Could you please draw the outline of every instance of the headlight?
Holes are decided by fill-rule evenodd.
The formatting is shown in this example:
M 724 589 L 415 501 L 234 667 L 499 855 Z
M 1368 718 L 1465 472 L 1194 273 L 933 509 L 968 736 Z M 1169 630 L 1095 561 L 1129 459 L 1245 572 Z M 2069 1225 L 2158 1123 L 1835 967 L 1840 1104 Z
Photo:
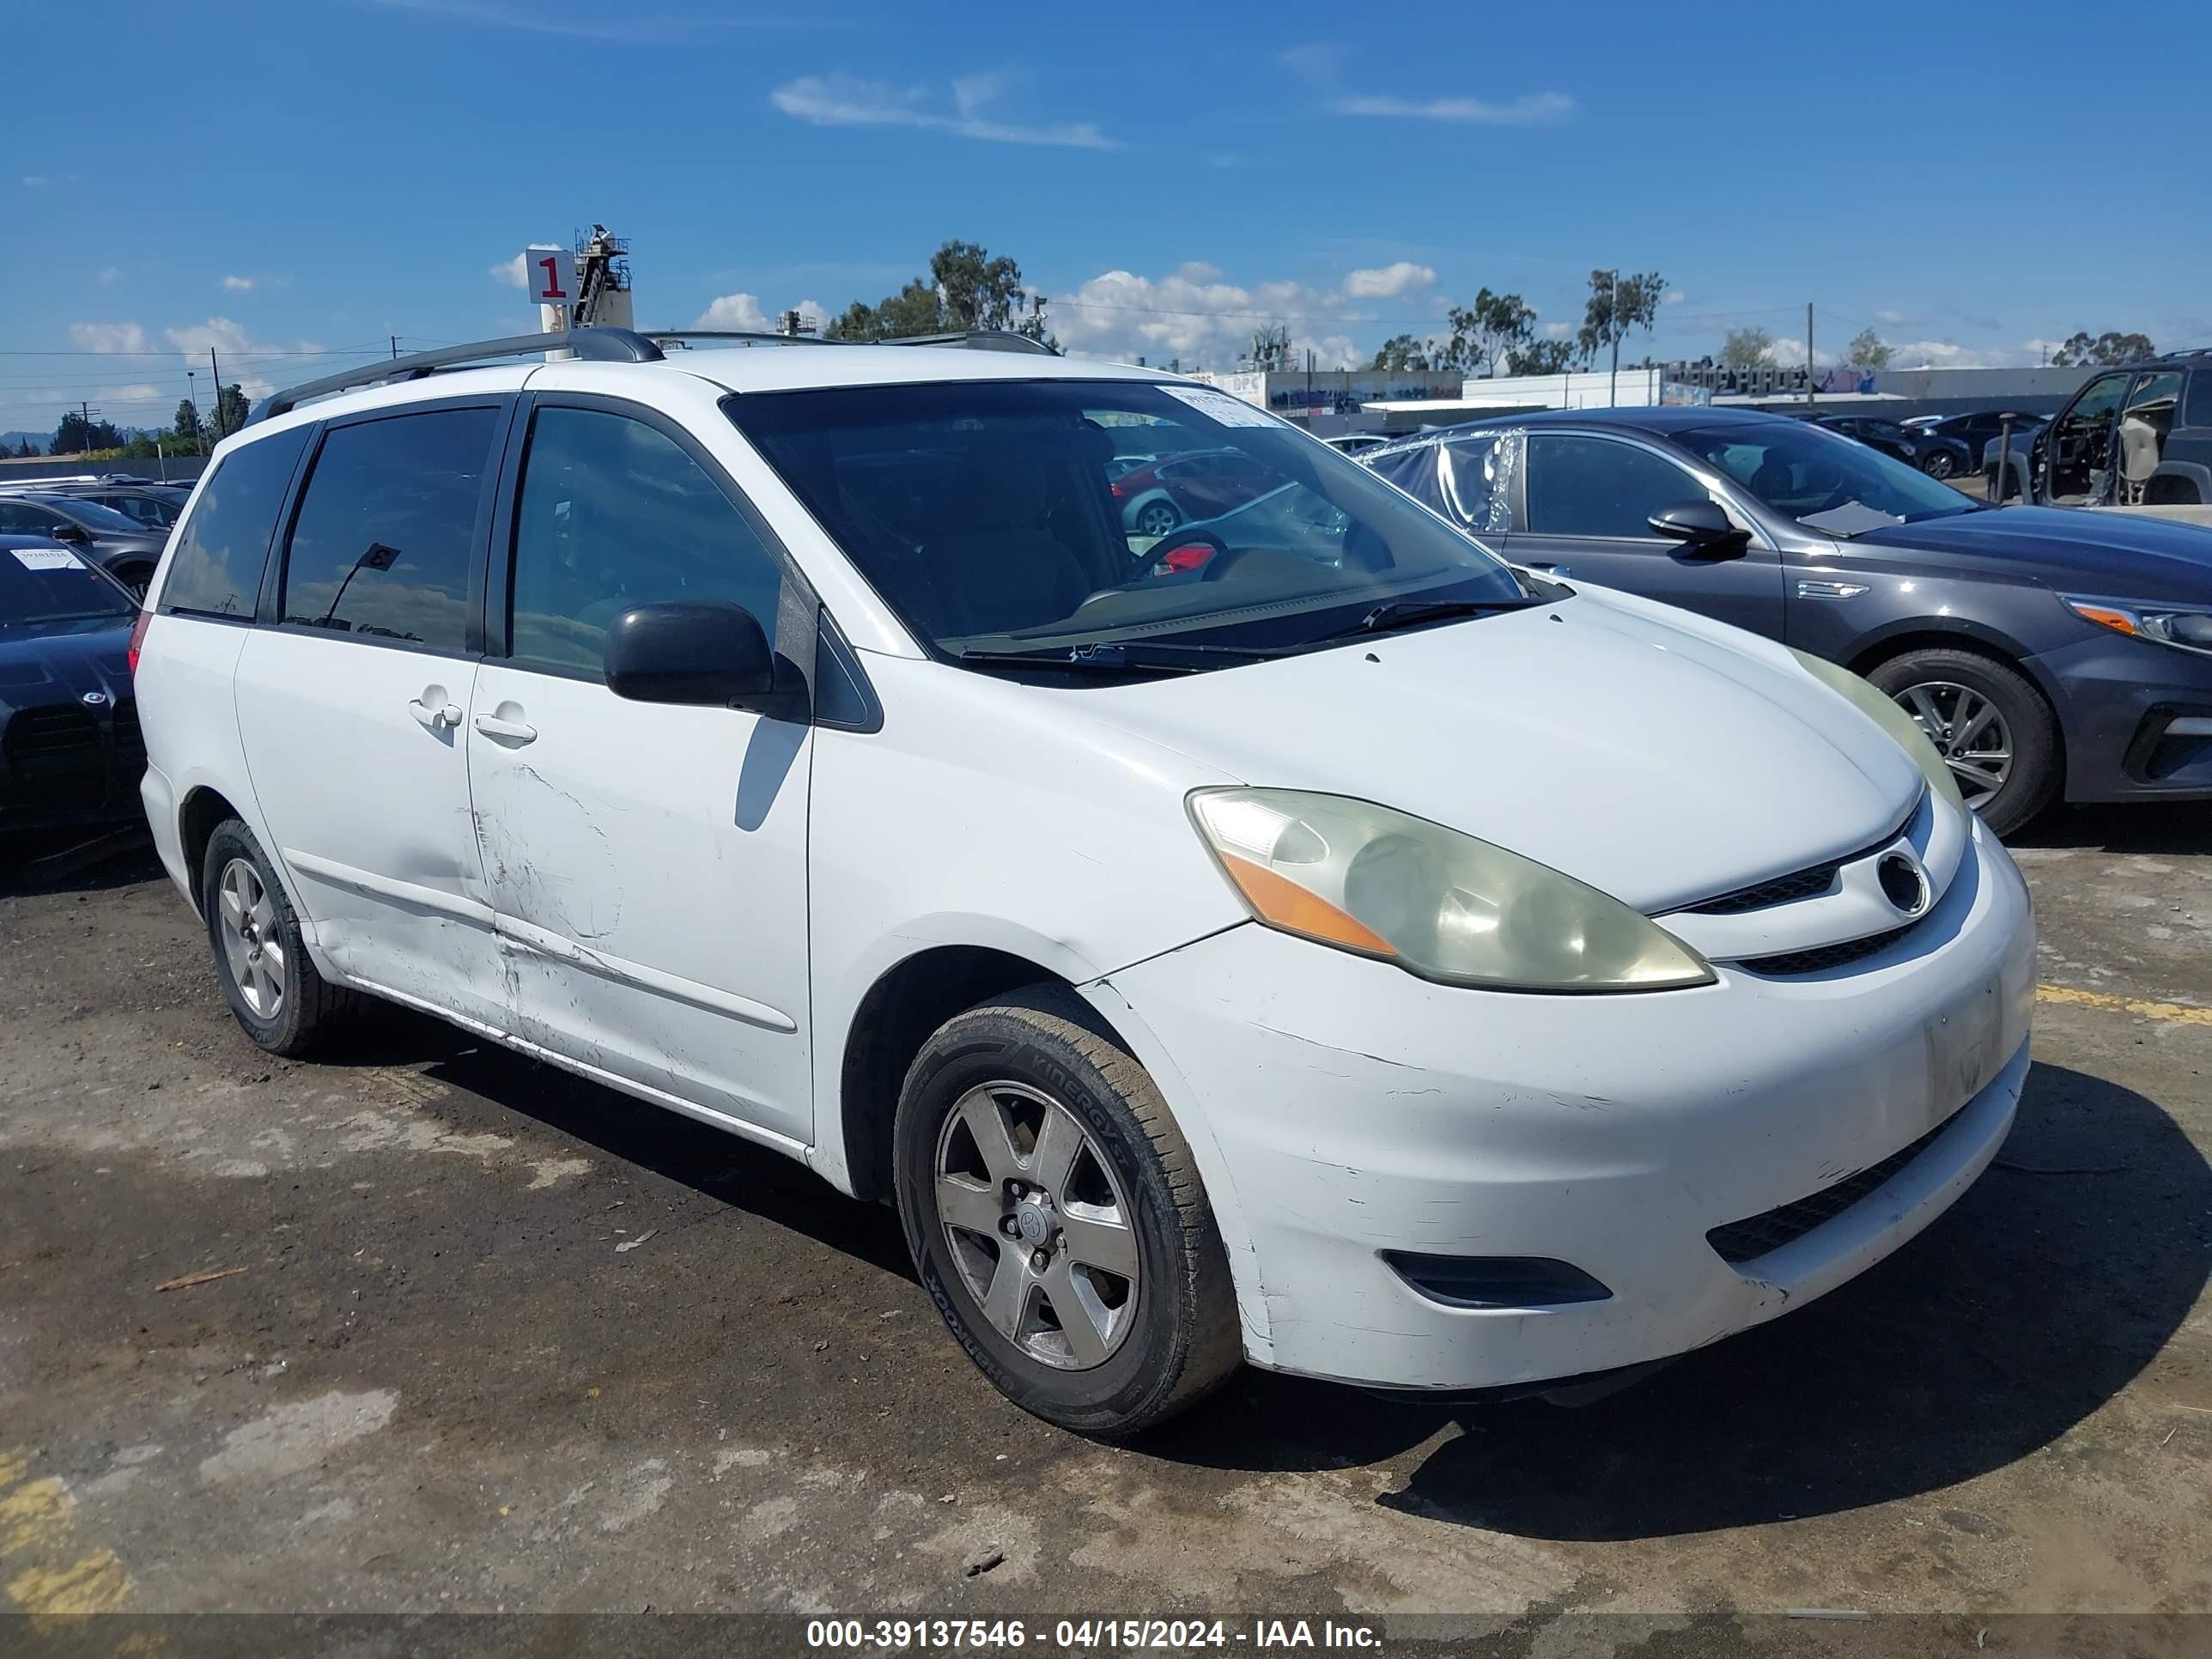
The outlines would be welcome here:
M 2160 604 L 2095 599 L 2062 594 L 2062 602 L 2077 616 L 2117 632 L 2202 653 L 2212 654 L 2212 608 L 2178 607 Z
M 1965 811 L 1963 797 L 1955 775 L 1920 725 L 1893 700 L 1859 676 L 1835 664 L 1793 648 L 1791 653 L 1810 674 L 1847 698 L 1894 738 L 1918 765 L 1931 788 L 1953 805 Z
M 1188 802 L 1195 825 L 1257 920 L 1287 933 L 1396 963 L 1419 976 L 1453 984 L 1521 991 L 1602 992 L 1661 989 L 1711 983 L 1717 976 L 1700 956 L 1622 902 L 1551 868 L 1431 822 L 1357 799 L 1288 790 L 1223 787 L 1194 792 Z

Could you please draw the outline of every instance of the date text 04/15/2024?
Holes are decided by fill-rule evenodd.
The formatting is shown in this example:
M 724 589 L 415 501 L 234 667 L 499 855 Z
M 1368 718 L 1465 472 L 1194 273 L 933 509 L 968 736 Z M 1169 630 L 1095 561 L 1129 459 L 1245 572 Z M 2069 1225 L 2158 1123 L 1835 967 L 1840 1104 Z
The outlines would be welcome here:
M 805 1637 L 809 1650 L 888 1650 L 945 1649 L 990 1651 L 1036 1646 L 1064 1651 L 1173 1651 L 1243 1647 L 1254 1650 L 1315 1648 L 1379 1650 L 1380 1633 L 1370 1626 L 1326 1620 L 1257 1619 L 1246 1621 L 1123 1618 L 1059 1620 L 1049 1627 L 1020 1620 L 888 1620 L 832 1619 L 809 1620 Z

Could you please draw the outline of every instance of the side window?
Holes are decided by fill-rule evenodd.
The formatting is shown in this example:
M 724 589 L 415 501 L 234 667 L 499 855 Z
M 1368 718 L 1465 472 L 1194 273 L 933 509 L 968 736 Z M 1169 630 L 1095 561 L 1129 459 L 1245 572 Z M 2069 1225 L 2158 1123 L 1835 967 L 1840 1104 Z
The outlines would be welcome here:
M 2183 422 L 2188 427 L 2195 428 L 2212 427 L 2212 369 L 2197 369 L 2190 374 Z
M 226 457 L 200 489 L 188 519 L 179 529 L 161 592 L 160 607 L 166 611 L 251 618 L 255 611 L 271 542 L 286 491 L 311 428 L 303 426 L 252 441 Z
M 281 612 L 285 623 L 409 642 L 453 655 L 465 652 L 472 549 L 498 410 L 488 409 L 428 410 L 330 429 L 313 462 L 292 530 L 286 560 Z
M 1510 520 L 1511 464 L 1517 448 L 1510 434 L 1485 436 L 1437 446 L 1437 481 L 1442 500 L 1455 517 L 1473 530 L 1503 533 Z
M 645 422 L 602 410 L 542 407 L 533 419 L 517 505 L 513 551 L 510 652 L 520 661 L 597 672 L 602 662 L 606 630 L 615 618 L 634 605 L 663 600 L 729 600 L 745 607 L 774 639 L 782 580 L 781 562 L 704 470 L 674 441 Z
M 31 503 L 0 501 L 0 532 L 23 534 L 46 534 L 58 520 L 58 516 Z
M 1689 500 L 1710 499 L 1709 492 L 1680 465 L 1637 446 L 1605 439 L 1541 433 L 1531 434 L 1528 446 L 1527 497 L 1529 531 L 1539 534 L 1656 540 L 1647 520 L 1662 508 Z

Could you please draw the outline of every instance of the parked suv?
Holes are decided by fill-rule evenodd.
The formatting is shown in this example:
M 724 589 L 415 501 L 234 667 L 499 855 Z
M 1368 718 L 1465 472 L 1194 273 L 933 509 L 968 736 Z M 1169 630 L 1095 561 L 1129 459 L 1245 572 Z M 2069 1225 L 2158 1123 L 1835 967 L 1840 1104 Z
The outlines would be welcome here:
M 2033 502 L 2058 506 L 2212 504 L 2212 350 L 2199 349 L 2095 374 L 2025 446 L 2028 497 Z
M 844 1193 L 896 1201 L 921 1279 L 975 1363 L 1015 1401 L 1079 1431 L 1124 1435 L 1188 1403 L 1239 1363 L 1403 1389 L 1523 1389 L 1626 1374 L 1801 1306 L 1899 1248 L 1960 1194 L 2005 1139 L 2027 1067 L 2034 942 L 2025 885 L 1911 721 L 1850 673 L 1679 611 L 1518 575 L 1479 545 L 1323 444 L 1217 391 L 1146 369 L 994 351 L 835 344 L 678 352 L 619 330 L 542 338 L 575 359 L 465 368 L 459 349 L 282 395 L 219 451 L 173 538 L 132 645 L 150 763 L 143 791 L 162 861 L 206 925 L 215 973 L 245 1034 L 274 1053 L 305 1054 L 372 997 L 393 1000 L 805 1161 Z M 1194 568 L 1164 570 L 1109 489 L 1114 432 L 1187 428 L 1304 496 Z

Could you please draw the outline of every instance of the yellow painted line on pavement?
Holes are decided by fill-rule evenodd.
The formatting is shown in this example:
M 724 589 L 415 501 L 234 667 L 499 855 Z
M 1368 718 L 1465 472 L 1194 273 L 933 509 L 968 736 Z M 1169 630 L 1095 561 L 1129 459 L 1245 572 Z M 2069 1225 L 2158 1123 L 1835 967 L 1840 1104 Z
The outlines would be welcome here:
M 0 1450 L 0 1555 L 32 1558 L 5 1581 L 6 1595 L 16 1611 L 41 1618 L 113 1611 L 123 1607 L 131 1592 L 131 1581 L 119 1560 L 106 1548 L 76 1555 L 75 1504 L 61 1480 L 50 1477 L 28 1480 L 28 1461 L 18 1451 Z
M 2054 1004 L 2087 1007 L 2172 1023 L 2212 1026 L 2212 1009 L 2160 1001 L 2136 999 L 2110 994 L 2041 983 L 2037 991 L 2038 1000 Z

